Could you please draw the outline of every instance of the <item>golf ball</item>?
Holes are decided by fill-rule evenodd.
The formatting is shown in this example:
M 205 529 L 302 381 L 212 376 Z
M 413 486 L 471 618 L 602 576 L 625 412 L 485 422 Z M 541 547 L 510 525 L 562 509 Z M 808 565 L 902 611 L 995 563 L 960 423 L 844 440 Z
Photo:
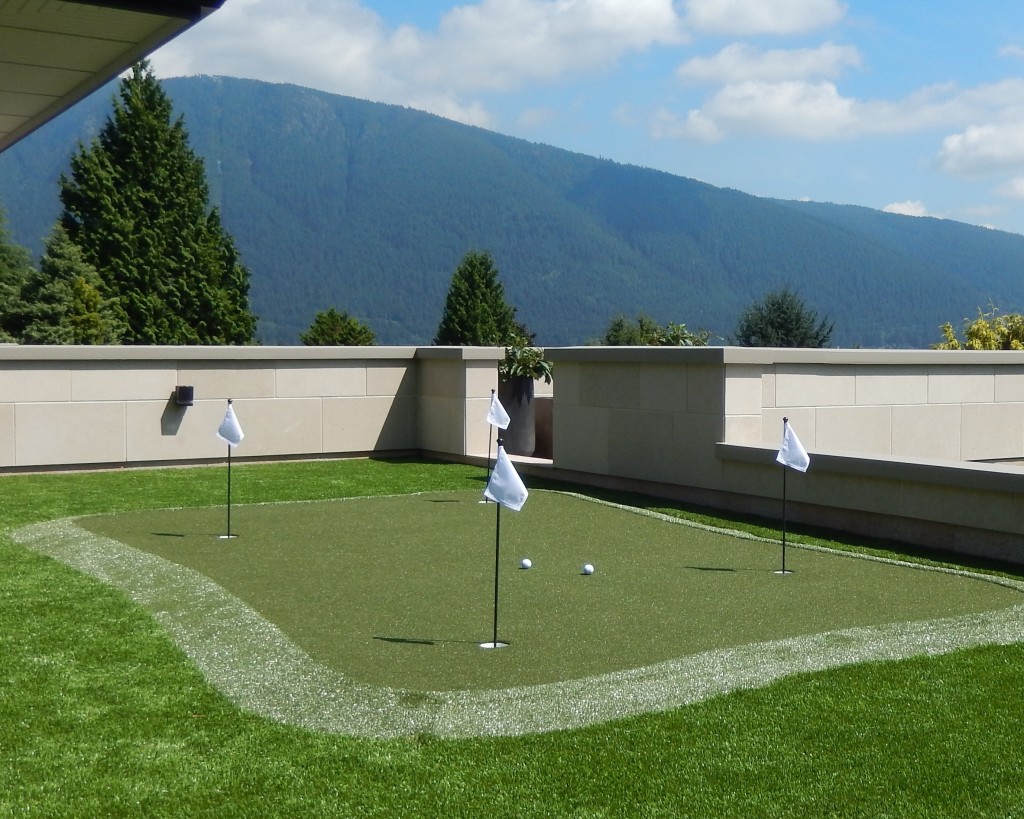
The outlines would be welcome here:
M 532 561 L 528 558 L 523 558 L 520 563 L 520 567 L 523 569 L 528 569 L 532 567 Z
M 586 575 L 590 575 L 594 573 L 594 567 L 591 563 L 587 563 L 582 566 L 582 573 Z

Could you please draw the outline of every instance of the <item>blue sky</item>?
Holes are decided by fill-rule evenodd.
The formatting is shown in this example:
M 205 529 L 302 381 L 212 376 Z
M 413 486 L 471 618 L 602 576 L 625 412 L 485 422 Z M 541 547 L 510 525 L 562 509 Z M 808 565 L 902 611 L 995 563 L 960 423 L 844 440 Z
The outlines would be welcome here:
M 1024 4 L 1002 0 L 933 0 L 927 3 L 883 0 L 464 0 L 227 0 L 220 10 L 152 57 L 160 77 L 199 74 L 227 75 L 293 83 L 359 98 L 406 105 L 513 136 L 626 163 L 645 166 L 762 196 L 835 202 L 951 219 L 1024 233 Z

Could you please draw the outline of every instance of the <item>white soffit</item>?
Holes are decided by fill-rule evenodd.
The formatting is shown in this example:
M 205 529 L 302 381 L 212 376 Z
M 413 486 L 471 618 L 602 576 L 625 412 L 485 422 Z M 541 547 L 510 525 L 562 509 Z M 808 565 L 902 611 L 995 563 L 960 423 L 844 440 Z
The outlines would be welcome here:
M 116 0 L 89 2 L 61 0 L 0 0 L 0 152 L 48 121 L 222 5 L 223 1 L 159 0 L 155 2 Z

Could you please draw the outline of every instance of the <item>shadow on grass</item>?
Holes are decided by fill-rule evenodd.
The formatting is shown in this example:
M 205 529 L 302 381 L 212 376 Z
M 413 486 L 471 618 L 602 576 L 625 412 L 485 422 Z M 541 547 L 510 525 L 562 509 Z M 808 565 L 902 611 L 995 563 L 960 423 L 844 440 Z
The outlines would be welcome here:
M 479 643 L 479 640 L 475 640 L 436 638 L 416 638 L 400 637 L 376 636 L 372 639 L 384 642 L 396 644 L 423 645 L 427 645 L 431 646 L 449 644 L 470 644 L 475 645 Z

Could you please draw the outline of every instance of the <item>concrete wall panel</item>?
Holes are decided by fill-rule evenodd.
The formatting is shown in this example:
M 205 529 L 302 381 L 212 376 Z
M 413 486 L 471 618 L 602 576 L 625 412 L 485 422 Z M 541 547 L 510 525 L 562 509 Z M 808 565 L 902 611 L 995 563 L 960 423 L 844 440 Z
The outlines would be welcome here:
M 886 454 L 891 452 L 892 431 L 891 408 L 887 406 L 870 406 L 866 407 L 826 407 L 817 409 L 815 419 L 816 423 L 814 445 L 817 449 Z
M 123 402 L 76 402 L 72 403 L 27 403 L 17 405 L 15 417 L 16 433 L 15 442 L 16 466 L 77 464 L 82 463 L 117 463 L 126 461 L 126 431 L 125 406 Z
M 879 366 L 859 366 L 854 369 L 856 381 L 856 405 L 871 405 L 928 404 L 928 374 L 926 368 L 902 366 L 887 367 Z
M 323 402 L 323 447 L 325 452 L 364 452 L 378 450 L 402 450 L 415 448 L 416 434 L 416 401 L 410 397 L 393 398 L 381 396 L 368 398 L 325 398 Z
M 72 401 L 71 374 L 69 366 L 49 362 L 33 365 L 18 362 L 0 370 L 0 402 L 11 402 L 24 403 Z
M 299 362 L 276 368 L 275 398 L 287 398 L 365 396 L 367 392 L 367 369 L 361 362 L 346 363 L 340 362 L 334 367 L 325 367 L 316 362 Z
M 892 406 L 892 454 L 896 456 L 956 460 L 961 460 L 961 422 L 962 410 L 959 404 L 915 406 Z

